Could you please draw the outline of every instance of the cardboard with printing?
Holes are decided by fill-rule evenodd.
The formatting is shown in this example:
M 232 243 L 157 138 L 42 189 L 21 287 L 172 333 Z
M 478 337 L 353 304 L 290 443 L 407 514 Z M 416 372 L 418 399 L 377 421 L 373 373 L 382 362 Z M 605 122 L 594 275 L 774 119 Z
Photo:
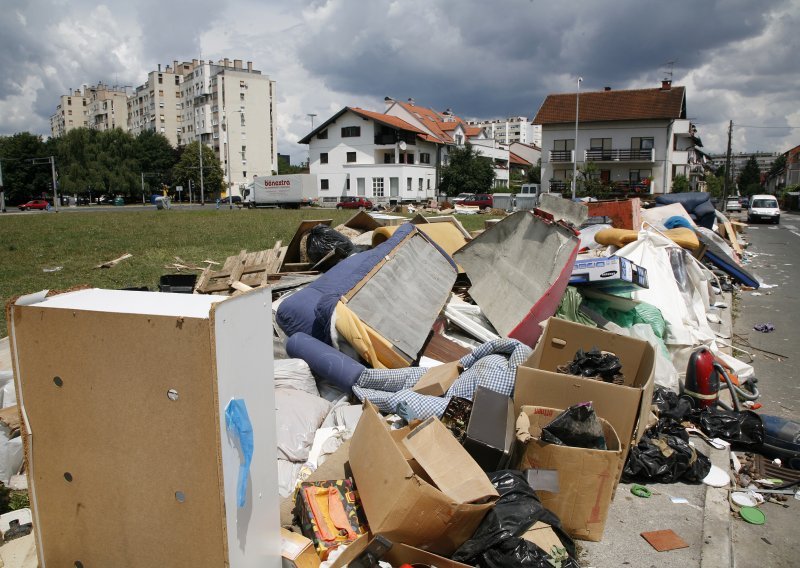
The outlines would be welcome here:
M 555 318 L 550 318 L 545 331 L 529 359 L 518 367 L 514 397 L 515 411 L 518 415 L 523 405 L 533 405 L 554 408 L 567 408 L 578 403 L 591 401 L 598 416 L 609 421 L 619 437 L 624 459 L 632 443 L 637 443 L 649 425 L 655 366 L 655 350 L 648 342 Z M 572 360 L 579 348 L 587 351 L 594 347 L 614 353 L 621 359 L 624 384 L 618 385 L 584 377 L 556 373 L 556 368 Z
M 517 420 L 517 439 L 520 446 L 518 469 L 545 469 L 558 471 L 559 489 L 558 494 L 540 490 L 536 492 L 544 506 L 554 512 L 560 519 L 564 528 L 573 538 L 594 541 L 601 540 L 608 512 L 624 463 L 618 437 L 610 423 L 600 418 L 608 450 L 601 450 L 564 446 L 542 442 L 540 438 L 542 429 L 564 410 L 534 406 L 524 406 Z
M 458 378 L 463 369 L 458 361 L 451 362 L 432 367 L 422 375 L 412 390 L 420 394 L 435 396 L 443 396 Z
M 399 542 L 441 555 L 449 555 L 472 535 L 498 495 L 487 476 L 441 423 L 433 418 L 412 430 L 405 429 L 405 438 L 399 439 L 403 431 L 390 432 L 373 405 L 367 403 L 351 440 L 349 461 L 371 531 L 384 536 L 393 542 Z
M 281 544 L 282 568 L 316 568 L 320 566 L 320 558 L 316 553 L 312 541 L 304 536 L 281 527 Z
M 610 257 L 603 257 L 579 259 L 574 262 L 572 274 L 569 281 L 570 285 L 586 285 L 601 289 L 608 292 L 624 292 L 635 291 L 641 288 L 649 288 L 646 268 L 637 265 L 624 257 L 612 256 Z

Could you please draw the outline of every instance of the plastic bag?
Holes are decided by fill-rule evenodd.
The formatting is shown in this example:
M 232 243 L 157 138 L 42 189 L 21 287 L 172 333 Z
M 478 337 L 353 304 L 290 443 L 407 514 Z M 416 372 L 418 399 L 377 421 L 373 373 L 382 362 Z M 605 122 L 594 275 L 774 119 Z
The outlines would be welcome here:
M 602 352 L 595 347 L 586 353 L 582 348 L 577 351 L 573 360 L 562 367 L 559 367 L 558 371 L 573 375 L 588 377 L 599 377 L 606 382 L 614 382 L 621 379 L 621 374 L 622 366 L 618 357 L 612 353 Z
M 690 418 L 694 423 L 699 425 L 703 432 L 711 438 L 720 438 L 731 443 L 740 450 L 750 449 L 758 451 L 764 440 L 764 427 L 761 417 L 754 412 L 745 410 L 741 412 L 729 411 L 718 409 L 710 410 L 706 409 L 702 411 L 697 410 L 693 412 Z
M 503 566 L 508 567 L 521 566 L 548 567 L 552 566 L 545 563 L 516 563 L 515 557 L 521 562 L 527 558 L 535 559 L 535 552 L 516 551 L 520 545 L 520 538 L 535 522 L 540 521 L 551 526 L 563 544 L 569 556 L 574 558 L 575 552 L 574 541 L 562 530 L 560 521 L 556 515 L 542 506 L 531 487 L 527 482 L 523 472 L 514 470 L 501 470 L 488 475 L 500 496 L 495 505 L 484 518 L 471 538 L 458 548 L 452 558 L 458 562 L 485 567 Z M 526 551 L 533 547 L 540 551 L 542 561 L 546 561 L 547 555 L 532 543 L 524 546 Z M 578 564 L 561 564 L 565 568 L 576 566 Z
M 334 249 L 340 258 L 344 258 L 353 253 L 354 246 L 350 239 L 329 226 L 319 224 L 312 228 L 309 233 L 306 244 L 307 255 L 312 263 L 318 262 Z
M 556 566 L 563 568 L 579 568 L 579 564 L 571 557 L 561 557 L 561 561 L 557 564 L 551 559 L 550 555 L 535 544 L 522 538 L 512 537 L 490 549 L 484 554 L 479 564 L 482 568 L 505 568 L 509 567 L 524 568 L 552 568 Z
M 664 418 L 672 418 L 679 421 L 688 416 L 692 410 L 692 402 L 685 396 L 680 396 L 672 390 L 657 385 L 654 390 L 652 399 L 652 403 L 657 407 L 659 417 Z
M 24 454 L 23 448 L 22 437 L 17 437 L 9 440 L 4 436 L 0 436 L 0 481 L 7 486 L 12 476 L 18 474 L 22 466 Z
M 541 430 L 541 441 L 559 445 L 593 449 L 606 450 L 607 446 L 601 423 L 598 419 L 591 402 L 575 404 L 562 413 Z
M 672 483 L 678 481 L 693 483 L 699 483 L 707 476 L 711 468 L 711 461 L 688 443 L 688 435 L 680 423 L 670 418 L 661 418 L 657 424 L 645 433 L 638 444 L 631 448 L 622 473 L 621 481 L 625 483 L 642 482 Z

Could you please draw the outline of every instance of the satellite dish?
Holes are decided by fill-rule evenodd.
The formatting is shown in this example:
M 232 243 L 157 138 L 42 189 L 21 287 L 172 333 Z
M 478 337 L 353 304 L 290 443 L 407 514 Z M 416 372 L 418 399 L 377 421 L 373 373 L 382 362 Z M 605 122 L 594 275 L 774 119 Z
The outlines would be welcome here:
M 407 145 L 405 141 L 400 141 L 399 144 L 399 149 L 404 151 L 407 147 Z

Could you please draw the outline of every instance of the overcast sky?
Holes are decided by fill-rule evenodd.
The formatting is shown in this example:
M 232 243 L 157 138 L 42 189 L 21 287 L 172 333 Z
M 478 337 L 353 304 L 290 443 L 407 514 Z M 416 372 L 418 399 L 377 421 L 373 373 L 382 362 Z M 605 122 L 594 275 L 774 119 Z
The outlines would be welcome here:
M 734 120 L 733 151 L 786 151 L 800 141 L 800 0 L 569 0 L 558 2 L 543 0 L 197 0 L 186 5 L 163 0 L 0 0 L 0 135 L 28 131 L 46 135 L 60 95 L 83 84 L 104 83 L 135 86 L 144 82 L 148 71 L 177 60 L 234 58 L 253 61 L 254 67 L 277 81 L 279 152 L 291 154 L 293 164 L 305 159 L 307 147 L 295 143 L 310 130 L 309 112 L 317 114 L 316 125 L 346 105 L 381 111 L 386 95 L 441 110 L 449 108 L 463 118 L 533 117 L 547 94 L 574 91 L 577 76 L 583 76 L 582 90 L 658 87 L 670 60 L 674 61 L 673 84 L 687 86 L 687 114 L 696 123 L 707 152 L 724 152 L 728 120 Z M 755 126 L 792 126 L 796 128 L 759 128 Z

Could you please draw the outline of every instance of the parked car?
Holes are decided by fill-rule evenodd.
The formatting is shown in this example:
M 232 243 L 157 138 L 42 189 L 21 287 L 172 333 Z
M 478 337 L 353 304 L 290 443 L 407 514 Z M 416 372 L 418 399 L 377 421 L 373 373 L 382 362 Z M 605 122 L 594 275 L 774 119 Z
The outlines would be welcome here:
M 367 209 L 372 209 L 373 203 L 369 200 L 363 197 L 346 196 L 337 204 L 336 208 L 340 210 L 343 209 L 358 209 L 362 208 Z
M 39 199 L 35 199 L 27 202 L 18 206 L 21 211 L 32 210 L 45 210 L 49 207 L 49 203 L 47 200 Z
M 738 199 L 740 199 L 740 203 L 743 208 L 748 208 L 750 199 L 746 196 L 742 196 Z
M 491 208 L 493 207 L 493 196 L 490 194 L 476 194 L 460 203 L 461 205 L 470 206 L 476 206 L 480 208 L 480 209 Z
M 780 220 L 780 208 L 776 196 L 765 194 L 763 195 L 755 195 L 751 197 L 748 209 L 748 222 L 753 222 L 757 220 L 761 220 L 770 221 L 775 224 L 779 224 Z
M 740 212 L 742 211 L 742 207 L 740 201 L 738 197 L 729 197 L 726 202 L 726 211 L 731 212 L 735 211 Z
M 470 199 L 474 198 L 475 194 L 469 193 L 461 193 L 452 199 L 453 203 L 458 204 L 463 204 L 464 201 Z

